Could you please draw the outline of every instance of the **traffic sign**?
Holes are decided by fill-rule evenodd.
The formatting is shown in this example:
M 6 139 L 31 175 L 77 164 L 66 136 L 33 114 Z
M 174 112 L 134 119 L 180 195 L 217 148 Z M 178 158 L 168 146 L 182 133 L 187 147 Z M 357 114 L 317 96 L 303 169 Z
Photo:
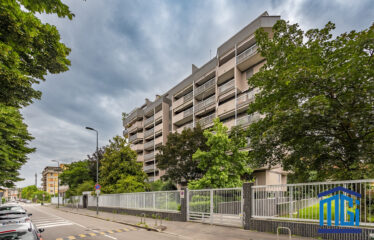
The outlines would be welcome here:
M 96 190 L 100 190 L 101 188 L 102 187 L 98 184 L 96 184 L 95 187 Z
M 181 199 L 184 198 L 184 191 L 180 191 L 180 197 Z
M 100 194 L 100 189 L 98 189 L 95 191 L 97 196 L 98 195 Z

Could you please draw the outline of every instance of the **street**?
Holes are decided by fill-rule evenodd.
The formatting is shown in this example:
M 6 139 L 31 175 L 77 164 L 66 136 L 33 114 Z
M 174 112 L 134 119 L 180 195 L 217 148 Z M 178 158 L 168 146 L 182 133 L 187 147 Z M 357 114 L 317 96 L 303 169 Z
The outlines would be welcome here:
M 114 240 L 119 239 L 148 239 L 163 240 L 178 239 L 177 237 L 161 233 L 154 232 L 117 223 L 94 218 L 65 212 L 55 209 L 38 205 L 25 205 L 24 208 L 27 209 L 28 213 L 32 213 L 32 222 L 39 228 L 43 228 L 46 230 L 42 234 L 43 240 L 54 240 L 92 239 Z

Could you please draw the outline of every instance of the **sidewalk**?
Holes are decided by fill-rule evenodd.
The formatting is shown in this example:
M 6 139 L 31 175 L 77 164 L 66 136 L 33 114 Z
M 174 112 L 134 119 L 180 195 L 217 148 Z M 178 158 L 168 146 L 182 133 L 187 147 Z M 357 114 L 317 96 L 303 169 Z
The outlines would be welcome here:
M 178 239 L 195 240 L 276 240 L 277 238 L 276 234 L 258 232 L 254 231 L 244 230 L 240 228 L 213 225 L 189 222 L 180 222 L 163 220 L 161 225 L 166 226 L 166 230 L 162 231 L 162 233 L 176 236 Z M 140 221 L 140 217 L 129 215 L 117 214 L 106 212 L 99 212 L 98 217 L 110 221 L 114 221 L 137 226 Z M 84 209 L 74 209 L 60 206 L 60 210 L 83 215 L 95 217 L 97 216 L 95 211 Z M 149 227 L 153 227 L 155 224 L 155 219 L 150 218 L 146 218 L 146 223 Z M 313 240 L 309 238 L 293 236 L 291 240 Z M 288 235 L 282 235 L 279 239 L 288 240 Z M 54 205 L 46 206 L 47 207 L 55 207 Z

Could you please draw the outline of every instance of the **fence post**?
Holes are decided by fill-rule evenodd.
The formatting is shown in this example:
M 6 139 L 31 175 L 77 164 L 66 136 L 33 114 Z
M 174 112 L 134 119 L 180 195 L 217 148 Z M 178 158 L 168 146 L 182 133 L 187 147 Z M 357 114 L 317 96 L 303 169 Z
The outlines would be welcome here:
M 210 224 L 213 224 L 213 210 L 214 206 L 213 199 L 214 198 L 213 191 L 215 191 L 211 189 L 210 192 Z
M 186 214 L 185 219 L 187 221 L 189 221 L 189 193 L 188 188 L 185 188 L 184 191 L 185 191 L 184 193 L 185 199 L 186 197 L 185 201 L 181 201 L 182 204 L 182 202 L 186 203 L 185 206 L 186 204 L 185 208 L 186 208 L 184 213 Z M 181 207 L 181 212 L 182 210 L 182 205 Z M 183 212 L 182 213 L 183 215 Z
M 244 219 L 243 226 L 245 230 L 250 230 L 250 223 L 252 215 L 252 200 L 253 202 L 252 195 L 252 186 L 255 184 L 251 183 L 244 183 L 243 186 L 243 198 L 244 202 L 243 207 L 243 217 Z
M 182 220 L 184 221 L 188 221 L 189 211 L 189 201 L 188 197 L 189 193 L 188 188 L 182 188 L 182 191 L 184 191 L 184 198 L 182 198 L 180 199 L 181 207 L 180 211 L 182 216 Z

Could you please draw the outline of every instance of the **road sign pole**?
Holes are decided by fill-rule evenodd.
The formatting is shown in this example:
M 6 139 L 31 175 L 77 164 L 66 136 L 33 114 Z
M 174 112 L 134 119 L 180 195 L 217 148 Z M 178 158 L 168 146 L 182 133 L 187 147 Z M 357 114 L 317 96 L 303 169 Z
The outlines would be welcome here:
M 95 185 L 95 189 L 97 202 L 96 214 L 98 215 L 98 201 L 101 187 L 98 183 Z

